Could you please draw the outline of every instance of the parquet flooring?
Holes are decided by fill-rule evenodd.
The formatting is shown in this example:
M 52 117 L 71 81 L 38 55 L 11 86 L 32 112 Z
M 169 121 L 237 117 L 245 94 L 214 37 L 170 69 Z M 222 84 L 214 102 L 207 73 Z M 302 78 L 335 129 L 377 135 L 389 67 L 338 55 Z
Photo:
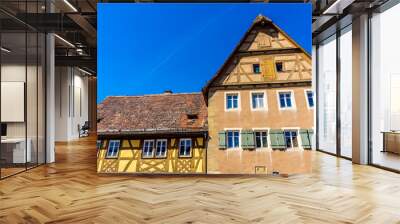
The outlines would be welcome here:
M 96 155 L 94 138 L 87 139 L 67 144 L 57 144 L 57 163 L 40 167 L 0 181 L 0 223 L 375 223 L 400 223 L 400 175 L 372 167 L 353 165 L 348 161 L 317 152 L 313 156 L 313 170 L 312 174 L 294 175 L 287 177 L 207 177 L 203 176 L 191 177 L 167 177 L 101 176 L 96 175 Z

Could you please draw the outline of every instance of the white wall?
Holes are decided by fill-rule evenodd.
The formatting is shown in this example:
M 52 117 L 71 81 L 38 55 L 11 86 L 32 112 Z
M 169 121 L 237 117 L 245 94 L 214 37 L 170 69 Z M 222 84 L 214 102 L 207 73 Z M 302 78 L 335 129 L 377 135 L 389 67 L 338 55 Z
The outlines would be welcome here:
M 66 67 L 56 67 L 56 76 L 55 107 L 55 141 L 67 141 L 79 138 L 78 125 L 83 125 L 88 119 L 88 78 L 76 68 Z

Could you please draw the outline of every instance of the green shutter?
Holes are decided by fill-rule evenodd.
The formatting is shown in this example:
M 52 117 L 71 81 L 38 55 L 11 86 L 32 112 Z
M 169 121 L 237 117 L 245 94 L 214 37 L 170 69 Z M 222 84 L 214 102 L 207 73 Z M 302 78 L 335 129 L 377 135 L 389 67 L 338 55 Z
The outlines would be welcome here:
M 253 131 L 249 130 L 245 130 L 241 131 L 241 145 L 243 149 L 251 149 L 255 148 L 254 139 L 254 135 Z
M 273 129 L 271 130 L 270 131 L 270 136 L 271 144 L 271 148 L 276 149 L 285 149 L 286 147 L 284 133 L 284 131 L 279 129 Z
M 251 130 L 249 130 L 248 135 L 248 147 L 252 149 L 256 148 L 255 147 L 255 139 L 254 132 Z
M 301 129 L 300 131 L 300 135 L 302 142 L 302 144 L 303 148 L 307 149 L 311 149 L 312 145 L 313 129 Z
M 240 136 L 241 134 L 241 147 L 245 149 L 248 148 L 247 137 L 247 132 L 248 131 L 245 130 L 241 131 Z
M 220 131 L 219 134 L 219 148 L 224 149 L 226 148 L 226 132 L 224 131 Z

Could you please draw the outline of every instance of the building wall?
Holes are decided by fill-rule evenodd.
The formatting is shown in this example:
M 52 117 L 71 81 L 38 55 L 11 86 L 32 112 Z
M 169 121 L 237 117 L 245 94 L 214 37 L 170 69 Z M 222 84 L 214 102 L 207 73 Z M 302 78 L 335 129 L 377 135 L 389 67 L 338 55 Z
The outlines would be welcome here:
M 209 94 L 208 119 L 209 133 L 210 139 L 208 143 L 207 162 L 207 168 L 209 173 L 254 173 L 256 166 L 265 166 L 270 173 L 273 169 L 283 172 L 294 173 L 293 167 L 286 165 L 300 161 L 298 158 L 301 154 L 294 152 L 271 152 L 270 143 L 269 141 L 267 149 L 245 150 L 241 148 L 237 149 L 220 149 L 218 132 L 229 129 L 233 130 L 237 129 L 242 130 L 248 129 L 253 130 L 288 129 L 313 129 L 314 119 L 314 109 L 308 107 L 305 92 L 307 90 L 311 90 L 311 86 L 306 87 L 290 87 L 244 90 L 211 90 Z M 278 103 L 278 91 L 286 91 L 288 90 L 293 91 L 295 108 L 292 110 L 280 110 Z M 266 110 L 258 111 L 251 110 L 251 101 L 250 94 L 254 91 L 261 91 L 265 92 L 267 97 Z M 238 92 L 240 96 L 238 111 L 225 111 L 225 93 Z M 299 172 L 310 168 L 305 165 L 300 164 L 296 171 Z M 271 159 L 273 153 L 277 156 L 273 163 Z M 299 135 L 299 147 L 301 144 L 301 139 Z M 270 141 L 270 134 L 267 139 Z M 301 150 L 301 147 L 297 148 Z
M 203 137 L 192 138 L 192 157 L 186 158 L 180 158 L 178 154 L 179 142 L 179 138 L 167 138 L 167 158 L 142 158 L 142 151 L 144 139 L 121 139 L 120 148 L 117 158 L 107 159 L 106 155 L 109 139 L 103 140 L 102 145 L 98 151 L 97 162 L 97 173 L 128 173 L 126 174 L 140 173 L 205 173 L 206 169 L 206 143 Z M 160 139 L 166 139 L 161 137 Z
M 309 108 L 306 95 L 306 90 L 312 90 L 311 57 L 298 46 L 293 40 L 277 27 L 271 23 L 265 21 L 254 25 L 246 35 L 236 51 L 230 57 L 210 84 L 208 90 L 208 115 L 209 139 L 207 153 L 207 173 L 253 174 L 261 171 L 269 173 L 276 171 L 284 173 L 308 172 L 311 168 L 305 162 L 310 159 L 309 152 L 303 150 L 300 129 L 305 129 L 309 130 L 314 128 L 314 108 Z M 239 139 L 239 148 L 231 149 L 225 149 L 219 145 L 220 131 L 235 130 L 244 131 L 248 134 L 247 130 L 267 130 L 268 147 L 260 149 L 243 149 L 241 143 L 241 135 Z M 298 147 L 283 151 L 271 150 L 271 129 L 286 130 L 297 130 Z M 251 92 L 264 92 L 266 109 L 262 110 L 251 110 Z M 291 91 L 293 108 L 287 109 L 280 109 L 278 91 Z M 226 93 L 239 93 L 239 110 L 226 111 Z M 279 133 L 282 140 L 281 149 L 286 146 L 282 133 Z
M 249 56 L 242 57 L 233 61 L 226 68 L 223 72 L 227 75 L 221 75 L 217 82 L 219 85 L 236 84 L 243 84 L 258 83 L 268 81 L 311 81 L 312 77 L 311 70 L 311 59 L 305 53 L 295 53 L 287 54 L 283 53 L 281 54 Z M 261 69 L 261 74 L 255 74 L 253 71 L 253 64 L 259 64 Z M 276 63 L 282 63 L 282 71 L 276 71 Z

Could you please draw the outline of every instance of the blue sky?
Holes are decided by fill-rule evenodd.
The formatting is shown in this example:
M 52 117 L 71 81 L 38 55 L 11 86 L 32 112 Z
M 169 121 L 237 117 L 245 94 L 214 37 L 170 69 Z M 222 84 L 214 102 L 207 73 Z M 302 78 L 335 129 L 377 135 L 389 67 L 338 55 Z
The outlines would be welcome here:
M 259 14 L 263 14 L 271 19 L 306 50 L 311 53 L 311 4 L 263 4 L 257 3 L 231 4 L 159 4 L 99 3 L 98 8 L 98 97 L 97 101 L 101 102 L 105 97 L 115 95 L 138 95 L 160 93 L 168 89 L 174 92 L 198 92 L 222 65 L 249 27 L 254 19 Z

